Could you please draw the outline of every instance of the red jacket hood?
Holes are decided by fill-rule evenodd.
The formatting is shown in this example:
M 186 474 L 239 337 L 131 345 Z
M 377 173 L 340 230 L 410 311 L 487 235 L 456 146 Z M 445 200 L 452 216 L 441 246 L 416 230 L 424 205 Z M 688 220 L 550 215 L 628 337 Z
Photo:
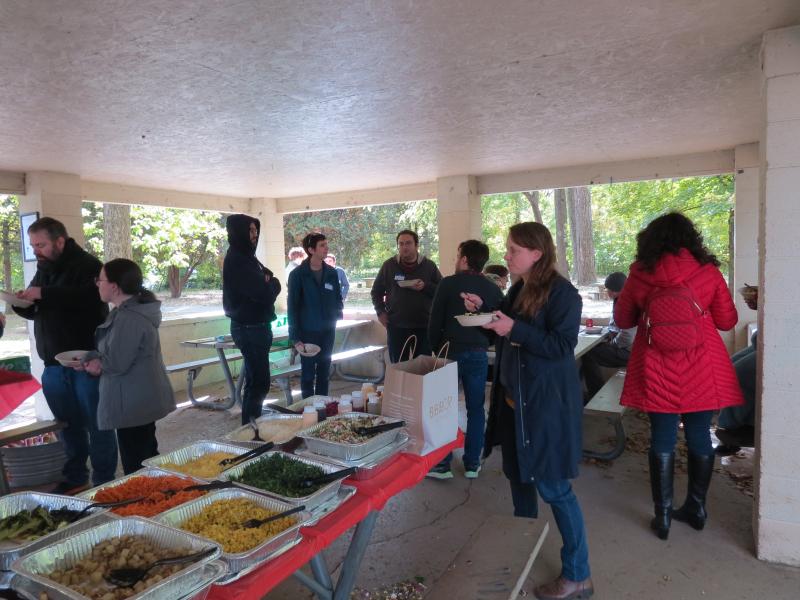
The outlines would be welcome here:
M 631 268 L 631 277 L 635 277 L 652 286 L 665 287 L 678 284 L 688 279 L 702 267 L 695 257 L 686 249 L 681 249 L 678 254 L 665 254 L 659 260 L 653 272 L 646 271 L 640 261 L 635 262 Z

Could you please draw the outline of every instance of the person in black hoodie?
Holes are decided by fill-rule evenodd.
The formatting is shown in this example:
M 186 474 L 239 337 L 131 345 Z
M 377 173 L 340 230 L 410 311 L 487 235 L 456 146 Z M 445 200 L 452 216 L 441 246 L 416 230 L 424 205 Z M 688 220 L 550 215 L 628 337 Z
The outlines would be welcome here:
M 270 324 L 275 318 L 274 303 L 281 290 L 280 282 L 274 277 L 272 272 L 259 262 L 255 255 L 260 229 L 260 220 L 244 214 L 233 214 L 226 219 L 229 247 L 223 266 L 223 305 L 226 316 L 230 318 L 232 339 L 242 353 L 244 365 L 243 369 L 244 387 L 242 398 L 242 423 L 245 424 L 261 415 L 263 401 L 269 389 L 270 376 L 269 367 L 269 352 L 273 340 Z
M 62 222 L 43 216 L 31 224 L 28 230 L 31 245 L 38 261 L 37 270 L 27 289 L 16 294 L 34 304 L 26 308 L 14 307 L 16 314 L 33 321 L 37 352 L 45 364 L 41 381 L 43 392 L 53 416 L 67 424 L 59 435 L 63 442 L 67 458 L 63 471 L 64 479 L 54 491 L 64 493 L 84 487 L 88 482 L 87 457 L 91 458 L 93 486 L 99 485 L 114 478 L 117 464 L 117 446 L 114 432 L 97 430 L 97 413 L 99 398 L 98 379 L 88 374 L 60 365 L 55 356 L 61 352 L 95 349 L 94 331 L 107 317 L 108 307 L 100 298 L 95 283 L 103 264 L 79 247 L 68 235 Z

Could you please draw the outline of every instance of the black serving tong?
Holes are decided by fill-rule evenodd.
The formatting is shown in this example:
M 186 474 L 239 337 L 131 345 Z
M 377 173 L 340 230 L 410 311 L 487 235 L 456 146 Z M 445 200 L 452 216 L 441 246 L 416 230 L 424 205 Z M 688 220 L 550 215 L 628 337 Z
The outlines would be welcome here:
M 211 547 L 190 555 L 171 557 L 158 560 L 143 568 L 121 568 L 111 570 L 104 578 L 113 585 L 119 587 L 132 587 L 146 576 L 149 571 L 157 566 L 172 564 L 178 564 L 200 560 L 212 554 L 216 551 L 216 547 Z
M 145 499 L 143 495 L 142 497 L 131 498 L 119 501 L 103 502 L 94 502 L 86 506 L 71 518 L 72 522 L 76 521 L 82 517 L 91 509 L 96 508 L 110 508 L 122 506 L 139 502 Z
M 396 421 L 398 422 L 387 423 L 369 427 L 359 427 L 352 429 L 357 435 L 366 436 L 370 436 L 374 435 L 395 429 L 400 428 L 405 426 L 405 421 Z
M 171 490 L 164 490 L 163 493 L 168 496 L 171 496 L 180 492 L 201 491 L 213 491 L 232 488 L 236 487 L 234 482 L 230 481 L 214 481 L 210 483 L 194 485 L 179 489 Z
M 291 515 L 302 511 L 305 509 L 305 505 L 300 505 L 263 519 L 250 519 L 242 523 L 242 527 L 247 528 L 256 528 L 262 525 Z
M 316 486 L 323 485 L 349 476 L 353 474 L 357 471 L 357 467 L 350 467 L 328 474 L 303 480 L 299 484 L 299 488 L 310 488 Z
M 219 465 L 228 468 L 265 453 L 272 449 L 275 446 L 274 442 L 268 442 L 260 446 L 241 455 L 235 457 L 224 459 L 219 462 Z

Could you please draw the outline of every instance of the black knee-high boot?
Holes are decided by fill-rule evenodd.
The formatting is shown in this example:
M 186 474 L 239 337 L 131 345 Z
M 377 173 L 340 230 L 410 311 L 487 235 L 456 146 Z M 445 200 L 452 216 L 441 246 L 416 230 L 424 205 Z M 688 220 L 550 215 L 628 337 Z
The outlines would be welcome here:
M 688 523 L 696 530 L 703 530 L 707 518 L 707 514 L 705 506 L 707 493 L 713 471 L 715 455 L 696 455 L 690 453 L 688 457 L 688 487 L 686 499 L 682 507 L 672 512 L 675 520 Z
M 674 453 L 657 453 L 651 450 L 649 454 L 650 481 L 655 515 L 651 522 L 651 527 L 660 539 L 664 540 L 668 538 L 672 515 L 674 458 Z

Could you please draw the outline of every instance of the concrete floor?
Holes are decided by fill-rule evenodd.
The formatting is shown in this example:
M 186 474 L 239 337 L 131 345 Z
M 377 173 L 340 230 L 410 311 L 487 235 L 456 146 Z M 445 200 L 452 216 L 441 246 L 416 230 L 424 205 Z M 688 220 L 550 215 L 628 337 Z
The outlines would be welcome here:
M 800 597 L 800 569 L 768 564 L 755 560 L 752 531 L 752 499 L 743 493 L 725 473 L 715 474 L 709 495 L 708 507 L 710 516 L 706 529 L 700 533 L 681 523 L 674 523 L 667 543 L 657 539 L 647 526 L 652 512 L 645 455 L 635 450 L 644 447 L 645 423 L 634 415 L 626 416 L 626 424 L 633 447 L 611 465 L 586 463 L 574 485 L 585 514 L 596 599 L 714 599 L 727 600 L 778 599 L 793 600 Z M 462 548 L 477 541 L 470 538 L 491 516 L 511 514 L 510 496 L 497 451 L 488 459 L 478 480 L 465 480 L 459 460 L 454 461 L 455 479 L 448 481 L 425 480 L 416 487 L 392 499 L 381 514 L 356 584 L 366 590 L 420 576 L 432 592 L 428 597 L 469 598 L 452 587 L 443 596 L 434 584 L 449 570 Z M 197 439 L 219 437 L 239 425 L 239 414 L 184 408 L 158 423 L 158 436 L 162 453 Z M 547 505 L 540 504 L 540 519 L 549 519 L 552 527 L 520 595 L 532 595 L 533 586 L 558 576 L 560 540 Z M 534 544 L 532 540 L 512 539 L 507 544 L 487 543 L 486 563 L 499 564 L 509 552 L 529 554 Z M 267 596 L 272 600 L 284 600 L 313 597 L 291 577 Z M 586 418 L 586 440 L 601 443 L 612 432 L 603 419 Z M 331 569 L 339 567 L 350 536 L 334 543 L 324 554 Z M 686 488 L 685 473 L 676 474 L 676 499 L 682 498 Z M 332 393 L 352 390 L 356 384 L 335 381 Z M 500 589 L 482 594 L 481 598 L 508 598 Z M 514 586 L 518 573 L 508 574 L 506 590 Z M 199 393 L 222 393 L 222 386 L 210 386 Z

